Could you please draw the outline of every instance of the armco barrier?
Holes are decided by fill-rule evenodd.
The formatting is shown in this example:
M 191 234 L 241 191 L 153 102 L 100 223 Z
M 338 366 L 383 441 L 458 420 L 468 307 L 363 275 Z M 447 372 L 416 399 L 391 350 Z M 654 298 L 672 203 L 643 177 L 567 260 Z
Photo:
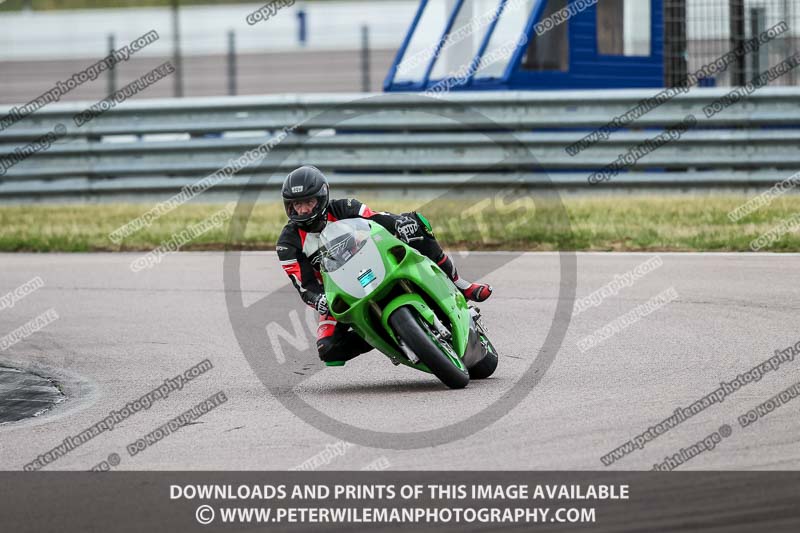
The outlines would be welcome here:
M 565 148 L 634 107 L 658 90 L 456 93 L 438 99 L 409 94 L 280 96 L 147 100 L 126 102 L 78 128 L 71 118 L 87 107 L 87 103 L 52 104 L 0 131 L 0 159 L 64 123 L 68 132 L 53 145 L 14 164 L 0 178 L 0 200 L 45 200 L 52 197 L 101 198 L 108 195 L 167 194 L 208 175 L 288 126 L 295 128 L 266 158 L 216 186 L 215 190 L 232 192 L 247 185 L 274 188 L 288 169 L 308 162 L 332 174 L 332 181 L 348 187 L 415 189 L 452 186 L 469 180 L 470 186 L 490 187 L 516 180 L 537 186 L 616 188 L 686 186 L 731 187 L 758 186 L 777 181 L 800 170 L 800 89 L 767 88 L 707 119 L 702 108 L 727 93 L 727 89 L 694 89 L 660 105 L 619 132 L 573 156 Z M 691 114 L 697 118 L 697 127 L 639 159 L 606 183 L 589 185 L 587 176 Z M 10 106 L 0 108 L 0 120 L 8 113 Z

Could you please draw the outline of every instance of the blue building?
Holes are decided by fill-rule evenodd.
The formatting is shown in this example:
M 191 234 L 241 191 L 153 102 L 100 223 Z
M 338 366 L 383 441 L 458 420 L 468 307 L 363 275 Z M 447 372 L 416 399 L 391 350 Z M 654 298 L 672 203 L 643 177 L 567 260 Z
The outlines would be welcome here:
M 595 88 L 648 88 L 664 86 L 664 29 L 663 0 L 421 0 L 413 22 L 384 82 L 385 91 L 424 91 L 446 86 L 448 90 L 533 90 Z

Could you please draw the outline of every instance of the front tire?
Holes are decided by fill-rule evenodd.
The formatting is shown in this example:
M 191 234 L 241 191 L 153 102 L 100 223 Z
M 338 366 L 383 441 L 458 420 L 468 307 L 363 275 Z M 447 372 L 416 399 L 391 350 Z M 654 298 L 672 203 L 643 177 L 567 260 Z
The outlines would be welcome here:
M 394 311 L 389 318 L 389 323 L 395 333 L 419 358 L 431 371 L 438 378 L 448 387 L 454 389 L 460 389 L 466 387 L 469 382 L 470 376 L 469 372 L 455 353 L 450 345 L 442 346 L 442 342 L 436 338 L 433 328 L 407 306 L 403 306 Z M 458 359 L 461 368 L 453 361 L 451 357 Z M 452 354 L 449 358 L 447 354 L 448 350 Z

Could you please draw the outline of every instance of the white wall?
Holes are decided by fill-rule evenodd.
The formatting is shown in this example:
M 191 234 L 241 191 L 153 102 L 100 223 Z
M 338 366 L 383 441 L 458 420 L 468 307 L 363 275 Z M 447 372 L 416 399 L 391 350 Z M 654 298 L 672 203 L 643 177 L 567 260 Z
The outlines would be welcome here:
M 129 8 L 121 9 L 7 13 L 0 14 L 0 60 L 18 60 L 96 58 L 102 57 L 107 47 L 107 35 L 114 32 L 118 47 L 153 29 L 159 32 L 160 39 L 140 52 L 140 56 L 167 56 L 172 51 L 172 31 L 171 12 L 169 8 Z M 180 20 L 182 52 L 187 55 L 223 54 L 227 48 L 227 33 L 230 28 L 236 31 L 238 52 L 287 51 L 298 49 L 296 13 L 301 4 L 301 0 L 294 5 L 281 9 L 274 17 L 250 27 L 244 19 L 247 15 L 267 2 L 221 6 L 182 6 Z M 359 49 L 361 41 L 360 26 L 366 23 L 370 28 L 371 47 L 395 49 L 400 46 L 418 5 L 418 0 L 387 0 L 377 1 L 361 0 L 334 2 L 313 2 L 306 5 L 308 28 L 308 49 Z

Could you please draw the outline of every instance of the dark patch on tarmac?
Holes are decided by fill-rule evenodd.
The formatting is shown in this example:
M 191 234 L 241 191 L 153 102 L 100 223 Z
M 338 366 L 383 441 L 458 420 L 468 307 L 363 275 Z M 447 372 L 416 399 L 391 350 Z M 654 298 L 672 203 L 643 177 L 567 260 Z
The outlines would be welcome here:
M 49 410 L 55 405 L 66 400 L 65 396 L 54 381 L 31 372 L 5 366 L 0 366 L 0 424 L 22 420 L 40 415 Z

